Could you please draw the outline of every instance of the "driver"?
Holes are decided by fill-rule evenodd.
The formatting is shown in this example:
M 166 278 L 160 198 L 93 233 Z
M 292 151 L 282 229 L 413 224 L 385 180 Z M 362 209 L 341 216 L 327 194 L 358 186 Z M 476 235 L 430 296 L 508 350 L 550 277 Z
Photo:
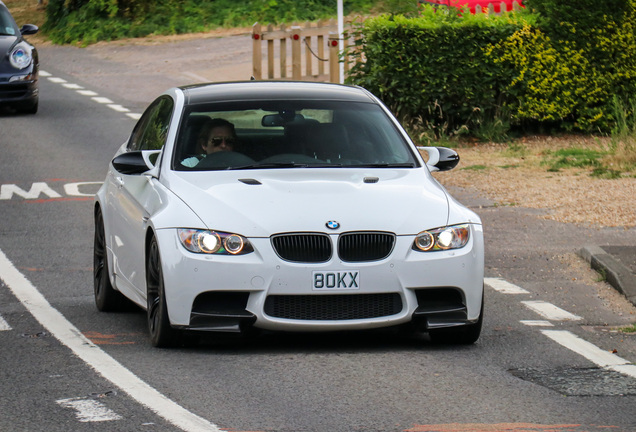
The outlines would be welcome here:
M 224 151 L 233 151 L 237 138 L 234 125 L 230 122 L 221 118 L 213 118 L 204 126 L 199 139 L 199 144 L 203 152 L 202 157 L 191 157 L 182 161 L 182 165 L 190 167 L 196 166 L 202 158 L 209 154 Z

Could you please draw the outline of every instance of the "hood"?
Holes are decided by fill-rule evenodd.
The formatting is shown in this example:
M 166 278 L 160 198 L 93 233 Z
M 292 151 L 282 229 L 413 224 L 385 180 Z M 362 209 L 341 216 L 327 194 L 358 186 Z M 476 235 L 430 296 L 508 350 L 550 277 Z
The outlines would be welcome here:
M 446 225 L 448 217 L 448 199 L 444 190 L 433 180 L 425 169 L 301 169 L 189 172 L 173 172 L 167 186 L 190 207 L 209 229 L 238 233 L 250 237 L 267 237 L 276 233 L 296 231 L 336 233 L 361 230 L 388 231 L 398 234 L 416 234 L 422 230 Z M 325 224 L 330 221 L 339 222 L 339 228 L 334 230 L 328 229 Z
M 0 55 L 3 61 L 6 58 L 11 49 L 15 46 L 19 39 L 18 37 L 14 36 L 0 35 Z

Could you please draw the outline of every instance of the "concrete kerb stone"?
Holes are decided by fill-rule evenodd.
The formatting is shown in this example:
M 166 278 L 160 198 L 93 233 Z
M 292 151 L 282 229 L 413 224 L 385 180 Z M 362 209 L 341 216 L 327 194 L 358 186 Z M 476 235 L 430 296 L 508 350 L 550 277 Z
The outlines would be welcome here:
M 579 255 L 589 263 L 593 269 L 597 271 L 603 275 L 606 281 L 624 295 L 632 304 L 636 305 L 636 275 L 630 269 L 600 246 L 586 246 L 579 251 Z M 632 252 L 636 254 L 636 246 Z

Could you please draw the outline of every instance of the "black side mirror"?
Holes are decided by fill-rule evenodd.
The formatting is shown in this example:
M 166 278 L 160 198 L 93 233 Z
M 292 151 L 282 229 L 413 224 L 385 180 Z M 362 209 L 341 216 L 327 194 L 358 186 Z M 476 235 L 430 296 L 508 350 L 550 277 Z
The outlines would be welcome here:
M 141 151 L 130 152 L 124 153 L 116 157 L 111 161 L 116 171 L 122 174 L 131 175 L 141 174 L 146 172 L 152 168 L 147 165 L 145 160 Z
M 445 171 L 450 170 L 456 167 L 460 160 L 458 153 L 451 149 L 443 147 L 436 147 L 440 153 L 439 161 L 434 165 L 441 171 Z
M 20 31 L 21 35 L 31 35 L 37 33 L 39 30 L 38 26 L 31 24 L 26 24 L 21 27 Z
M 427 165 L 431 171 L 447 171 L 456 167 L 460 159 L 458 153 L 451 149 L 444 147 L 420 147 L 418 148 L 424 150 L 429 154 L 429 159 Z

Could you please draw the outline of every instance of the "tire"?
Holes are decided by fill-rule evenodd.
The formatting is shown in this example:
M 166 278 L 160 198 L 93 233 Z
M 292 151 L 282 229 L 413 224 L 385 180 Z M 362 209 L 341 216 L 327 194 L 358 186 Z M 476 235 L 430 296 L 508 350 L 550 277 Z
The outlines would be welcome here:
M 95 216 L 94 251 L 94 291 L 95 303 L 98 310 L 104 312 L 111 312 L 123 310 L 126 304 L 126 300 L 124 296 L 113 288 L 109 275 L 109 268 L 104 225 L 103 216 L 100 210 L 97 210 Z
M 479 339 L 481 332 L 483 322 L 484 308 L 484 299 L 482 294 L 482 300 L 479 318 L 477 322 L 459 327 L 445 328 L 429 330 L 429 336 L 432 342 L 439 344 L 470 345 L 475 343 Z
M 37 98 L 33 103 L 33 104 L 25 108 L 22 108 L 18 111 L 25 114 L 36 114 L 38 110 L 39 105 L 39 101 Z
M 155 347 L 170 347 L 175 345 L 178 339 L 179 332 L 170 325 L 167 305 L 165 297 L 165 288 L 158 244 L 154 236 L 150 243 L 146 259 L 146 277 L 147 299 L 147 320 L 151 344 Z

